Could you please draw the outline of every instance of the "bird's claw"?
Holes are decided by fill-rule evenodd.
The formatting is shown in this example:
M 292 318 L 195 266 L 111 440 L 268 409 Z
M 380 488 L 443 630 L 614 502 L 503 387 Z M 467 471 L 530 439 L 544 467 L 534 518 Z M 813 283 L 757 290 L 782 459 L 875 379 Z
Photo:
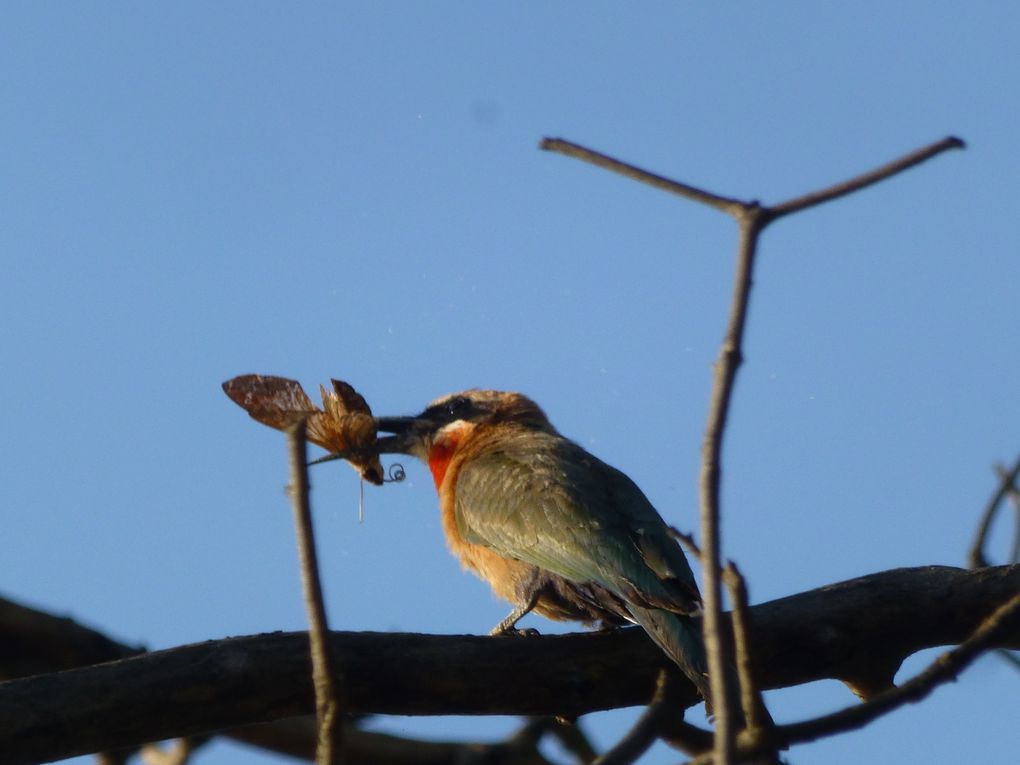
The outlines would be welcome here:
M 490 636 L 508 636 L 529 637 L 541 635 L 536 628 L 518 628 L 510 626 L 505 628 L 497 627 L 490 631 Z

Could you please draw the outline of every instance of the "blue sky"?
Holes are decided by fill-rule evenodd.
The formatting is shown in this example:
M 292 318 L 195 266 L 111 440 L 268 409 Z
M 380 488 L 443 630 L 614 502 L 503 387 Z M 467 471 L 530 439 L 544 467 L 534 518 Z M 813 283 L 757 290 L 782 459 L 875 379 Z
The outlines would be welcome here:
M 474 386 L 523 390 L 541 403 L 562 431 L 632 476 L 672 524 L 696 529 L 696 476 L 711 373 L 728 306 L 736 231 L 726 216 L 536 148 L 541 136 L 562 136 L 718 193 L 775 202 L 841 180 L 950 133 L 970 144 L 881 186 L 779 223 L 765 232 L 725 460 L 724 553 L 741 564 L 756 602 L 899 565 L 961 564 L 980 508 L 993 489 L 992 462 L 1015 456 L 1020 432 L 1017 195 L 1020 190 L 1017 7 L 1006 3 L 705 4 L 81 3 L 31 2 L 0 8 L 0 263 L 0 325 L 5 553 L 0 559 L 2 594 L 85 621 L 124 641 L 159 648 L 230 635 L 303 628 L 282 436 L 251 421 L 219 390 L 221 381 L 247 371 L 292 376 L 311 388 L 333 376 L 353 382 L 379 413 L 411 413 L 439 394 Z M 423 467 L 409 464 L 406 483 L 366 491 L 366 522 L 357 524 L 357 476 L 343 465 L 316 468 L 313 495 L 331 623 L 337 628 L 484 633 L 508 610 L 444 552 L 432 485 Z M 928 700 L 857 733 L 794 750 L 793 759 L 834 764 L 866 752 L 873 763 L 962 760 L 978 743 L 985 763 L 1014 763 L 1017 674 L 989 657 Z M 786 722 L 853 702 L 843 686 L 830 682 L 769 694 L 775 718 Z M 377 724 L 395 733 L 466 738 L 503 736 L 517 721 L 395 718 Z M 276 762 L 274 758 L 219 742 L 204 750 L 199 763 Z M 587 722 L 601 746 L 613 741 L 638 713 L 631 709 Z M 674 762 L 676 754 L 657 748 L 644 762 Z

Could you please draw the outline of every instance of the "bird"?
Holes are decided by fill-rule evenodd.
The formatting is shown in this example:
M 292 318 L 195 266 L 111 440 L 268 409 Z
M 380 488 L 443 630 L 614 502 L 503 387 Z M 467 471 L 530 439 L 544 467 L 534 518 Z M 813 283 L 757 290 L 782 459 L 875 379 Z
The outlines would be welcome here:
M 701 599 L 694 575 L 670 528 L 633 480 L 559 433 L 536 402 L 518 392 L 472 389 L 437 398 L 415 417 L 376 417 L 377 430 L 388 435 L 378 439 L 378 452 L 408 454 L 426 462 L 438 492 L 442 526 L 449 549 L 464 567 L 489 583 L 495 594 L 513 605 L 513 611 L 492 630 L 492 634 L 519 633 L 517 621 L 532 611 L 548 618 L 611 628 L 630 623 L 640 625 L 668 657 L 683 671 L 709 705 L 711 698 L 705 649 L 695 617 L 700 613 Z

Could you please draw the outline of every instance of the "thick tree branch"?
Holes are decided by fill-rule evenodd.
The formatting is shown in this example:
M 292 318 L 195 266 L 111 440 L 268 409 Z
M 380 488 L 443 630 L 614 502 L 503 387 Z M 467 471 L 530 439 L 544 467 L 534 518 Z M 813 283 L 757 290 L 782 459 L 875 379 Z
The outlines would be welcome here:
M 67 617 L 62 617 L 39 611 L 0 597 L 0 681 L 35 674 L 40 674 L 123 658 L 145 652 L 144 648 L 124 645 Z
M 1016 595 L 994 610 L 965 642 L 953 650 L 942 655 L 924 671 L 899 687 L 891 688 L 865 704 L 843 710 L 829 715 L 782 727 L 779 732 L 786 744 L 815 740 L 833 733 L 860 728 L 895 708 L 908 703 L 915 703 L 928 696 L 937 685 L 952 680 L 1001 636 L 1017 634 L 1020 630 L 1020 590 Z
M 101 665 L 0 683 L 0 763 L 30 763 L 304 714 L 314 709 L 305 633 L 279 633 L 194 644 Z M 332 633 L 352 712 L 425 715 L 466 714 L 578 715 L 603 709 L 644 704 L 652 695 L 659 669 L 669 667 L 679 703 L 696 704 L 696 692 L 639 629 L 614 632 L 516 638 L 365 633 Z M 762 688 L 784 687 L 826 678 L 854 682 L 872 666 L 897 667 L 904 658 L 922 648 L 957 644 L 967 639 L 992 610 L 1020 592 L 1020 565 L 966 571 L 947 567 L 899 569 L 836 584 L 752 607 L 748 616 Z M 1020 631 L 998 641 L 998 647 L 1020 648 Z

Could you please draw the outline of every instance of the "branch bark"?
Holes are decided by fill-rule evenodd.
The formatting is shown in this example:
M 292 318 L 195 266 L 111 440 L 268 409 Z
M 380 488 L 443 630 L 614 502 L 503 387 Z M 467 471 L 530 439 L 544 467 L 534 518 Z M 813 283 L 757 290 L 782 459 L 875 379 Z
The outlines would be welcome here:
M 0 764 L 38 762 L 309 713 L 314 707 L 305 633 L 278 633 L 206 642 L 73 670 L 0 683 Z M 331 633 L 331 642 L 339 657 L 351 712 L 422 715 L 471 714 L 555 715 L 572 716 L 605 709 L 644 704 L 652 696 L 659 671 L 666 666 L 679 703 L 696 704 L 696 691 L 639 629 L 614 632 L 516 638 L 370 633 Z M 969 571 L 947 567 L 900 569 L 870 575 L 751 607 L 749 623 L 762 688 L 778 688 L 830 677 L 861 686 L 894 672 L 904 658 L 920 649 L 962 643 L 994 608 L 1020 592 L 1020 564 Z M 1020 631 L 999 640 L 998 647 L 1020 648 Z
M 331 765 L 341 762 L 342 730 L 337 688 L 343 684 L 342 672 L 338 668 L 329 639 L 328 625 L 318 564 L 309 496 L 310 492 L 306 448 L 307 418 L 302 418 L 288 430 L 291 483 L 289 489 L 292 501 L 298 547 L 304 601 L 309 623 L 309 635 L 313 685 L 315 692 L 318 735 L 315 761 L 317 765 Z

